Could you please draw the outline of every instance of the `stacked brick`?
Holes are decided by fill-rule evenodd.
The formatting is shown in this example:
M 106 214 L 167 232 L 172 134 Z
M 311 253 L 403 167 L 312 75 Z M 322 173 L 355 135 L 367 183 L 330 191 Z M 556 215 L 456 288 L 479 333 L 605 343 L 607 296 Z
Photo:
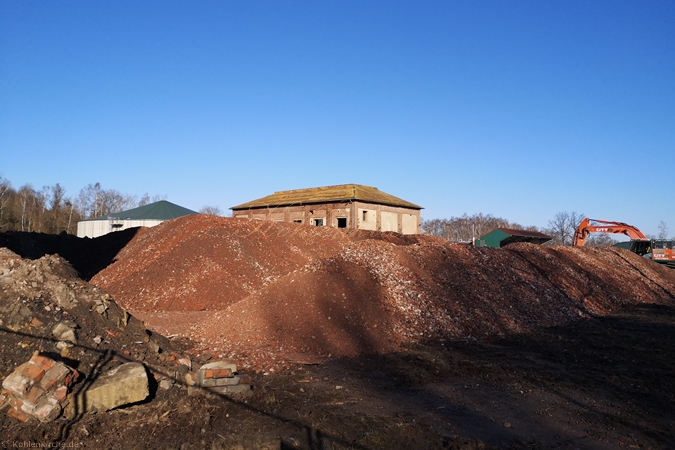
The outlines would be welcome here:
M 251 391 L 251 377 L 248 375 L 238 374 L 236 364 L 229 360 L 222 360 L 203 365 L 195 372 L 188 373 L 187 378 L 190 393 L 201 390 L 223 394 L 245 394 Z
M 58 417 L 66 404 L 69 388 L 78 378 L 79 374 L 76 370 L 36 352 L 29 361 L 21 365 L 3 381 L 2 386 L 7 392 L 10 406 L 8 415 L 24 422 L 31 418 L 35 418 L 42 422 L 48 422 Z

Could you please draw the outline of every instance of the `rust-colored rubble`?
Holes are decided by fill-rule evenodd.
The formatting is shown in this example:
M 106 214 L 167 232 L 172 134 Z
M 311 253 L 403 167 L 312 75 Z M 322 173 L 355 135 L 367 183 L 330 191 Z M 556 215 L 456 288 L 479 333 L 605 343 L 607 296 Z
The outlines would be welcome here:
M 629 252 L 613 248 L 544 247 L 518 243 L 499 250 L 448 243 L 441 238 L 358 231 L 195 215 L 169 221 L 151 229 L 142 229 L 117 257 L 117 261 L 94 277 L 91 282 L 107 290 L 121 304 L 160 332 L 184 334 L 214 351 L 243 362 L 243 366 L 278 367 L 285 362 L 399 349 L 401 344 L 429 339 L 480 338 L 492 335 L 527 331 L 535 327 L 556 325 L 591 316 L 607 314 L 622 307 L 642 303 L 675 304 L 675 272 Z

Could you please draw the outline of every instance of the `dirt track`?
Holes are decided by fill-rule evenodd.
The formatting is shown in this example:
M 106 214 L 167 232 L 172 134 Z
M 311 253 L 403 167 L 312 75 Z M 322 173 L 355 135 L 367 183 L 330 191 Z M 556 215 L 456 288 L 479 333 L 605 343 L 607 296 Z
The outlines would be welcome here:
M 154 229 L 118 233 L 94 240 L 20 233 L 0 235 L 0 244 L 30 259 L 54 252 L 64 255 L 84 279 L 92 277 L 101 287 L 105 279 L 116 302 L 134 307 L 161 325 L 202 340 L 192 358 L 206 362 L 209 352 L 231 354 L 254 375 L 254 395 L 244 401 L 217 396 L 189 397 L 179 384 L 168 390 L 153 388 L 152 400 L 132 407 L 35 426 L 0 415 L 0 442 L 79 443 L 82 448 L 365 449 L 413 448 L 428 449 L 558 449 L 675 448 L 675 370 L 671 360 L 675 341 L 675 273 L 622 250 L 551 248 L 520 245 L 497 251 L 449 244 L 434 238 L 351 232 L 201 217 L 197 220 L 172 221 Z M 29 282 L 2 286 L 2 314 L 0 368 L 3 377 L 35 350 L 50 344 L 48 326 L 65 312 L 45 311 L 60 284 L 75 290 L 82 305 L 104 293 L 79 279 L 56 258 L 48 256 L 32 264 L 23 262 Z M 144 328 L 137 323 L 129 331 L 107 339 L 100 349 L 90 344 L 74 346 L 72 356 L 85 374 L 133 358 L 162 373 L 176 369 L 165 353 L 156 353 L 144 340 Z M 87 309 L 72 309 L 71 319 L 83 324 L 79 334 L 86 343 L 115 326 Z M 48 328 L 6 326 L 8 318 L 26 321 L 37 316 Z M 166 340 L 154 334 L 163 347 L 187 350 L 191 343 L 183 339 Z M 231 287 L 228 297 L 207 285 Z M 218 340 L 208 340 L 210 326 L 217 327 Z M 23 308 L 13 307 L 18 297 Z

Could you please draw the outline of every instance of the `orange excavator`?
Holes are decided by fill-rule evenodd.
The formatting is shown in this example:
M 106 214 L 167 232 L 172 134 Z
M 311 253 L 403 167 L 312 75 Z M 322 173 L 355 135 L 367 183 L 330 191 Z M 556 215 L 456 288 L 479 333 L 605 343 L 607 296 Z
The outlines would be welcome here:
M 654 239 L 650 239 L 636 227 L 620 222 L 614 222 L 585 218 L 580 223 L 575 231 L 573 245 L 578 246 L 584 246 L 591 232 L 623 234 L 631 238 L 629 250 L 637 254 L 649 258 L 655 261 L 675 268 L 675 255 L 673 251 L 674 244 L 674 240 Z

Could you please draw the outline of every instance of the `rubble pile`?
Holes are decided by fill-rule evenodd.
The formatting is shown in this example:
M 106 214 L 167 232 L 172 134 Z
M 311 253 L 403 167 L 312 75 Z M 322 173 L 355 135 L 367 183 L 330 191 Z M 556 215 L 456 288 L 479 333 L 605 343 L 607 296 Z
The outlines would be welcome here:
M 188 393 L 203 392 L 208 392 L 226 394 L 251 394 L 251 376 L 238 373 L 236 364 L 230 360 L 220 360 L 203 365 L 195 372 L 191 372 L 186 375 L 186 379 L 188 386 Z
M 48 423 L 60 416 L 105 411 L 142 401 L 150 395 L 152 389 L 148 374 L 157 379 L 167 378 L 178 379 L 174 374 L 185 364 L 192 363 L 189 355 L 179 353 L 168 339 L 145 328 L 144 324 L 118 305 L 105 291 L 80 279 L 70 264 L 58 255 L 47 255 L 35 260 L 25 259 L 5 248 L 0 248 L 0 337 L 2 344 L 0 355 L 0 379 L 2 383 L 0 394 L 0 408 L 19 421 L 37 420 Z M 169 387 L 188 388 L 183 379 L 179 383 L 171 382 Z M 240 384 L 241 376 L 228 384 L 234 386 Z M 207 356 L 203 363 L 213 357 Z
M 566 248 L 516 244 L 498 250 L 451 243 L 432 236 L 404 236 L 394 233 L 381 233 L 194 215 L 172 220 L 154 228 L 141 230 L 118 256 L 117 261 L 94 277 L 91 281 L 112 293 L 115 299 L 159 331 L 184 333 L 220 355 L 241 360 L 244 368 L 277 368 L 293 361 L 394 350 L 407 343 L 431 339 L 474 339 L 556 325 L 609 312 L 638 303 L 672 303 L 675 298 L 675 273 L 624 250 L 612 248 Z
M 46 423 L 58 417 L 63 409 L 67 404 L 67 395 L 72 384 L 77 380 L 79 373 L 75 370 L 62 363 L 35 352 L 29 361 L 21 365 L 2 381 L 2 386 L 8 393 L 8 401 L 10 406 L 9 415 L 21 421 L 25 422 L 31 417 Z

